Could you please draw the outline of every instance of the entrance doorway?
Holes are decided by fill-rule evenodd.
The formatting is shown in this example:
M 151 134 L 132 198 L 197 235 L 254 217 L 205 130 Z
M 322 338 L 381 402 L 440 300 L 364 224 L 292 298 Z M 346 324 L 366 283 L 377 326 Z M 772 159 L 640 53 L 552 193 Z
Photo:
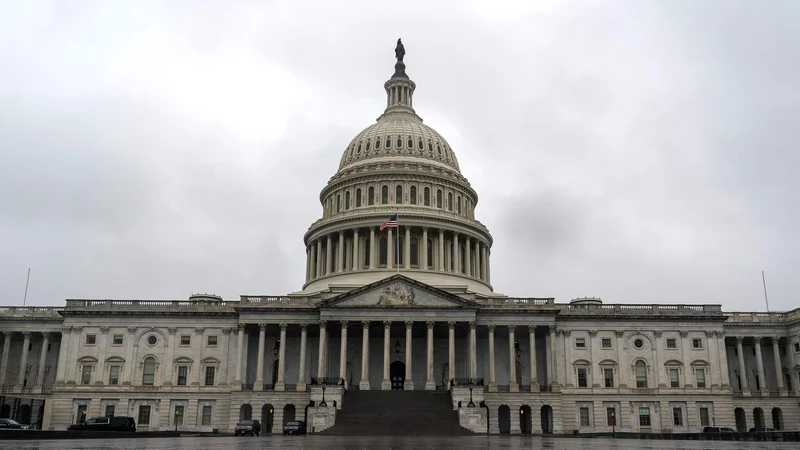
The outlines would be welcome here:
M 505 405 L 501 405 L 498 410 L 498 425 L 500 434 L 510 434 L 510 410 L 509 406 Z
M 519 410 L 520 422 L 520 430 L 522 434 L 532 434 L 532 412 L 531 407 L 527 405 L 523 405 Z
M 405 364 L 400 361 L 395 361 L 390 364 L 390 372 L 391 390 L 404 390 L 405 372 Z
M 552 419 L 553 411 L 551 405 L 544 405 L 541 409 L 541 425 L 543 434 L 553 434 Z
M 272 431 L 274 419 L 274 408 L 272 404 L 264 404 L 262 407 L 261 416 L 261 420 L 262 432 L 267 433 L 271 433 Z

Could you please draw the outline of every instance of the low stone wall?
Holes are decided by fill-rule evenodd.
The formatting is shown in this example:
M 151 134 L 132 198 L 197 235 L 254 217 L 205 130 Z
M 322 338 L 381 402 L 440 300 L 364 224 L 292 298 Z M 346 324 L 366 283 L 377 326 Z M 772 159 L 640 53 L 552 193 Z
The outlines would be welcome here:
M 464 428 L 476 433 L 484 434 L 488 432 L 488 420 L 486 408 L 478 407 L 463 407 L 458 410 L 459 418 L 459 424 Z
M 307 433 L 317 433 L 325 430 L 331 427 L 335 424 L 336 412 L 336 408 L 329 406 L 327 407 L 316 407 L 308 408 L 307 429 Z
M 105 439 L 118 438 L 122 439 L 139 438 L 178 437 L 183 433 L 172 431 L 132 432 L 96 431 L 38 430 L 2 430 L 0 433 L 0 440 L 28 440 L 73 439 Z

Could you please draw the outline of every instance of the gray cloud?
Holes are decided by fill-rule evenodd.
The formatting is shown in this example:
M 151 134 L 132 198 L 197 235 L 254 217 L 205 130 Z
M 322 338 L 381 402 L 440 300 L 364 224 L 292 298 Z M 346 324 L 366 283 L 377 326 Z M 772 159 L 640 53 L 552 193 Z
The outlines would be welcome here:
M 318 193 L 336 169 L 348 140 L 377 117 L 384 107 L 382 84 L 392 73 L 394 40 L 404 37 L 409 73 L 418 85 L 415 106 L 426 122 L 446 136 L 457 153 L 463 170 L 481 196 L 476 215 L 494 232 L 493 282 L 497 291 L 520 296 L 556 296 L 559 301 L 595 294 L 610 302 L 722 303 L 727 309 L 760 309 L 764 302 L 759 271 L 766 270 L 773 310 L 795 307 L 792 295 L 800 286 L 792 272 L 800 263 L 800 241 L 796 233 L 799 154 L 794 148 L 800 96 L 796 90 L 800 8 L 792 2 L 773 2 L 756 8 L 746 2 L 602 2 L 566 4 L 559 2 L 408 2 L 401 8 L 356 1 L 340 3 L 231 2 L 143 3 L 124 8 L 104 2 L 65 6 L 59 3 L 29 2 L 0 6 L 0 57 L 5 62 L 0 92 L 0 293 L 4 304 L 20 304 L 27 267 L 32 267 L 30 304 L 61 304 L 65 297 L 134 298 L 185 298 L 192 292 L 279 294 L 300 289 L 304 272 L 303 232 L 320 214 Z

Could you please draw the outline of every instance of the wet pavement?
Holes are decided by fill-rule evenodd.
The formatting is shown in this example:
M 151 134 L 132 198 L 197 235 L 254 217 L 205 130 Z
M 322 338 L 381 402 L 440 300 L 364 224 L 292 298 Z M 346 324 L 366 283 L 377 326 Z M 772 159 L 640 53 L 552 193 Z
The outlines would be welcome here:
M 389 436 L 301 436 L 295 437 L 264 436 L 260 437 L 194 437 L 170 438 L 102 439 L 22 441 L 0 441 L 0 449 L 39 450 L 60 450 L 71 449 L 94 450 L 199 450 L 248 450 L 252 449 L 279 450 L 319 449 L 336 450 L 340 449 L 373 450 L 378 449 L 407 450 L 429 449 L 462 450 L 530 449 L 601 450 L 609 449 L 618 450 L 650 449 L 654 450 L 757 449 L 798 449 L 798 443 L 760 442 L 669 441 L 559 438 L 520 436 L 419 437 Z

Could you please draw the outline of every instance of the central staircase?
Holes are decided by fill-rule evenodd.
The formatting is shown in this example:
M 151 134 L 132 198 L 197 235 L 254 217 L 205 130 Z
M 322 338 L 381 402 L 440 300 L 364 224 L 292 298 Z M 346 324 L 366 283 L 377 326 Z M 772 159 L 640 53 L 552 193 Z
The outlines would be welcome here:
M 473 435 L 475 434 L 459 425 L 458 411 L 453 409 L 449 392 L 423 391 L 368 391 L 348 390 L 344 395 L 341 410 L 337 412 L 334 426 L 319 433 L 330 435 L 429 435 L 448 436 Z

